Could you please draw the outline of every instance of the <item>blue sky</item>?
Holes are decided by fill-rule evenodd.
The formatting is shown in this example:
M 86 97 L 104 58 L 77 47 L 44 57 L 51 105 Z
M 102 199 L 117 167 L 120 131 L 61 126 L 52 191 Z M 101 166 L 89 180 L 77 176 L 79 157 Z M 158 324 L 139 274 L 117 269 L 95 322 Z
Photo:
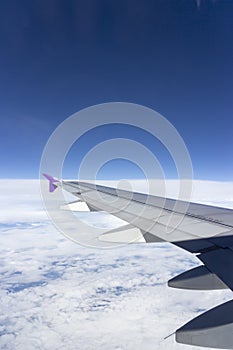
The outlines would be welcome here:
M 185 141 L 192 159 L 195 179 L 233 180 L 232 148 L 233 106 L 233 2 L 225 0 L 202 0 L 199 10 L 195 0 L 164 0 L 150 1 L 128 0 L 113 2 L 104 0 L 96 1 L 11 1 L 0 3 L 1 22 L 0 41 L 1 48 L 0 71 L 1 165 L 0 178 L 38 178 L 40 158 L 45 144 L 52 131 L 67 117 L 81 109 L 99 103 L 115 101 L 133 102 L 147 106 L 156 110 L 168 119 L 177 129 Z M 125 176 L 121 172 L 117 173 L 117 169 L 122 169 L 119 162 L 105 167 L 107 171 L 117 177 Z M 129 164 L 127 174 L 133 177 L 140 177 L 139 171 Z M 88 142 L 83 142 L 82 155 L 89 148 Z M 153 142 L 145 138 L 148 148 L 153 148 Z M 93 135 L 92 144 L 98 141 L 98 136 Z M 163 151 L 156 149 L 159 158 Z M 171 177 L 173 173 L 167 169 L 167 175 Z M 109 139 L 114 132 L 110 130 L 108 135 Z M 119 136 L 125 131 L 119 130 Z

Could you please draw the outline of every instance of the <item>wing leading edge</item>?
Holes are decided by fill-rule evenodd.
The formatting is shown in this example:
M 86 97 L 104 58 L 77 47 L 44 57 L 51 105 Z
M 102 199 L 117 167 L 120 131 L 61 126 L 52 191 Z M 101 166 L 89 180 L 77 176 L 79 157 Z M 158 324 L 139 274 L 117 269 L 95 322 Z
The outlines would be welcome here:
M 194 269 L 185 272 L 169 281 L 168 286 L 176 288 L 201 290 L 224 289 L 229 288 L 233 291 L 233 274 L 230 267 L 233 266 L 233 210 L 229 209 L 194 203 L 191 203 L 134 192 L 114 188 L 85 182 L 73 181 L 59 181 L 47 175 L 46 177 L 50 182 L 50 191 L 59 186 L 78 197 L 81 201 L 86 203 L 90 210 L 105 211 L 129 223 L 118 229 L 111 230 L 98 238 L 104 241 L 136 243 L 145 242 L 149 243 L 165 241 L 170 242 L 196 255 L 203 264 Z M 197 317 L 176 331 L 176 342 L 193 345 L 226 349 L 233 349 L 233 301 L 229 301 Z M 232 311 L 226 314 L 226 310 Z

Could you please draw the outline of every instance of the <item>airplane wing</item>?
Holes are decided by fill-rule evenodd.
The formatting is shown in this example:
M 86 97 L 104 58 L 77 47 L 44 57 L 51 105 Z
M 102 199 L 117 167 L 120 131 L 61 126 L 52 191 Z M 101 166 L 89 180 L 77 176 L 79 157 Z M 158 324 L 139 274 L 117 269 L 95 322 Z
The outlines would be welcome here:
M 53 192 L 57 187 L 61 187 L 79 198 L 92 211 L 105 211 L 127 222 L 127 225 L 109 231 L 101 235 L 99 239 L 106 242 L 120 242 L 135 243 L 144 242 L 149 243 L 166 241 L 174 244 L 196 255 L 203 265 L 185 272 L 167 282 L 170 287 L 186 289 L 201 290 L 233 289 L 233 210 L 229 209 L 165 198 L 108 187 L 87 182 L 73 181 L 60 181 L 45 174 L 50 184 L 50 191 Z M 233 299 L 212 309 L 195 318 L 176 331 L 176 341 L 184 344 L 225 349 L 233 349 Z

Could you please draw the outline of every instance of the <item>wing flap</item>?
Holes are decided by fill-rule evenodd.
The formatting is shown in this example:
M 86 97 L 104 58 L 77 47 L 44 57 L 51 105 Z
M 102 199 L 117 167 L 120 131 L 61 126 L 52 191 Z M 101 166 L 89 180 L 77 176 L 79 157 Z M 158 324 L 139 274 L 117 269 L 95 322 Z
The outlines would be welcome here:
M 100 241 L 118 243 L 145 243 L 145 240 L 141 231 L 141 230 L 136 227 L 126 224 L 128 225 L 125 225 L 107 232 L 107 233 L 102 234 L 99 238 Z
M 89 212 L 90 210 L 87 204 L 84 202 L 80 200 L 76 201 L 75 201 L 61 206 L 60 209 L 65 210 L 67 210 L 77 212 Z

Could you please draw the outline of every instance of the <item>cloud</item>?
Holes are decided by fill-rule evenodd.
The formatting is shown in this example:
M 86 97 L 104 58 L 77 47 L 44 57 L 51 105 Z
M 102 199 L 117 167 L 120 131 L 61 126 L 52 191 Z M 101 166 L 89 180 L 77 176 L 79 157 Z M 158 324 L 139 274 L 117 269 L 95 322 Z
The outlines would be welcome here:
M 3 212 L 0 223 L 0 267 L 1 279 L 0 302 L 1 307 L 0 320 L 0 348 L 17 350 L 26 349 L 59 349 L 76 350 L 113 349 L 117 350 L 192 349 L 192 347 L 175 343 L 173 336 L 163 339 L 189 320 L 206 310 L 232 298 L 231 291 L 200 292 L 176 290 L 167 287 L 167 280 L 178 273 L 200 264 L 194 256 L 169 244 L 129 245 L 121 248 L 108 250 L 90 249 L 75 244 L 59 234 L 45 215 L 40 200 L 37 181 L 1 181 L 0 183 L 1 201 L 0 205 Z M 224 196 L 230 202 L 230 184 L 200 182 L 195 184 L 196 188 L 194 192 L 196 198 L 224 204 Z M 102 215 L 102 224 L 106 224 L 106 216 Z M 112 227 L 113 223 L 109 221 L 108 226 Z

